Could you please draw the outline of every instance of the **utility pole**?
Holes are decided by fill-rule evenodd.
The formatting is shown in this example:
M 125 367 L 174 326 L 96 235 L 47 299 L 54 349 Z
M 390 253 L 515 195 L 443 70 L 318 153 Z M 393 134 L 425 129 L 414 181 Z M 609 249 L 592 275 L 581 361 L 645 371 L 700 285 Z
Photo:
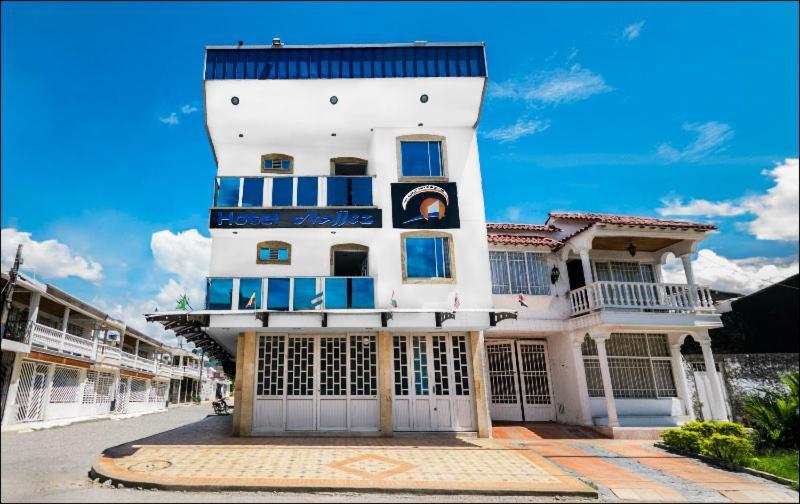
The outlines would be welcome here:
M 12 306 L 13 294 L 18 275 L 19 267 L 23 264 L 22 253 L 23 244 L 19 244 L 17 250 L 14 263 L 9 273 L 9 280 L 4 293 L 3 294 L 2 313 L 0 315 L 0 338 L 5 337 L 7 322 Z

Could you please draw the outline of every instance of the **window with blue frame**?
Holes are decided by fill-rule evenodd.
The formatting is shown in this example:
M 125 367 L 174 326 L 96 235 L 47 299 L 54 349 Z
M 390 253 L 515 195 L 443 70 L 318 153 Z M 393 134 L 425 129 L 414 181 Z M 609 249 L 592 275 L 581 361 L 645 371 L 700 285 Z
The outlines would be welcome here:
M 291 245 L 288 243 L 280 241 L 266 241 L 264 242 L 259 242 L 257 246 L 257 264 L 291 264 Z
M 372 181 L 371 177 L 340 177 L 336 176 L 327 178 L 327 206 L 372 206 Z
M 292 206 L 293 202 L 293 179 L 290 177 L 272 178 L 272 206 Z
M 212 278 L 207 280 L 207 309 L 212 310 L 230 310 L 232 303 L 233 279 L 229 278 Z
M 410 235 L 403 237 L 404 257 L 404 280 L 418 280 L 447 281 L 453 278 L 452 272 L 454 259 L 451 240 L 450 236 L 416 236 Z
M 239 203 L 240 178 L 233 178 L 226 177 L 218 179 L 217 183 L 214 206 L 221 207 L 237 207 Z
M 244 178 L 242 190 L 242 207 L 261 207 L 263 204 L 263 196 L 264 178 Z
M 252 309 L 256 310 L 261 308 L 262 278 L 241 278 L 240 281 L 238 308 L 242 310 L 248 309 Z
M 297 206 L 317 206 L 318 202 L 318 177 L 298 177 L 297 182 Z
M 290 278 L 269 278 L 267 282 L 267 309 L 274 310 L 289 310 L 289 305 L 290 283 Z
M 309 310 L 316 309 L 322 304 L 323 300 L 322 292 L 318 290 L 316 278 L 294 278 L 293 305 L 293 310 Z
M 409 140 L 400 140 L 401 177 L 443 177 L 444 173 L 442 148 L 444 143 L 440 140 L 431 141 Z
M 293 173 L 293 157 L 283 154 L 266 154 L 261 156 L 261 171 L 264 173 Z

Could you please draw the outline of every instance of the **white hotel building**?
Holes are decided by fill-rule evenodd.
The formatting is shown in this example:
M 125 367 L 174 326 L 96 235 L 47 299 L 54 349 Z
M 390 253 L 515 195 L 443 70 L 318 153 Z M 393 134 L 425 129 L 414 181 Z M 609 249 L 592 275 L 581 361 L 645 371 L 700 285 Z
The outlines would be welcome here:
M 552 216 L 547 226 L 486 228 L 476 132 L 488 78 L 483 44 L 412 44 L 353 46 L 284 46 L 277 40 L 270 46 L 209 47 L 206 51 L 204 91 L 207 128 L 217 167 L 209 224 L 213 247 L 205 310 L 147 314 L 221 360 L 229 374 L 235 374 L 234 433 L 244 436 L 281 432 L 337 431 L 391 433 L 405 431 L 462 431 L 490 437 L 492 420 L 541 420 L 600 425 L 677 423 L 690 415 L 683 381 L 665 377 L 678 364 L 676 344 L 689 333 L 704 341 L 707 328 L 721 325 L 704 290 L 694 285 L 687 269 L 688 286 L 662 285 L 659 268 L 669 253 L 684 256 L 705 236 L 709 226 L 686 224 L 615 225 L 594 217 Z M 633 259 L 626 250 L 631 243 L 639 250 Z M 554 267 L 563 274 L 551 284 Z M 528 309 L 518 303 L 523 291 Z

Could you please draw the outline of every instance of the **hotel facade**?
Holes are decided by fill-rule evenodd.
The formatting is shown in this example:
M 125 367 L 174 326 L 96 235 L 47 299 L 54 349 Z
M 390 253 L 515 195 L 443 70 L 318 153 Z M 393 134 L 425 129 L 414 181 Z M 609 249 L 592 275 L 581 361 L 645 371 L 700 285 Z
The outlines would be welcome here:
M 555 421 L 614 428 L 624 424 L 675 424 L 692 415 L 684 382 L 678 377 L 679 344 L 688 334 L 706 342 L 708 328 L 720 326 L 707 291 L 693 284 L 689 255 L 712 227 L 701 224 L 592 215 L 555 214 L 542 226 L 486 224 L 476 132 L 488 78 L 483 44 L 410 44 L 350 46 L 285 46 L 277 39 L 269 46 L 207 47 L 204 75 L 206 125 L 217 167 L 209 216 L 212 250 L 205 309 L 186 312 L 159 312 L 146 315 L 209 352 L 235 379 L 234 433 L 247 436 L 284 432 L 339 431 L 390 434 L 407 431 L 467 432 L 489 437 L 493 420 Z M 659 267 L 671 254 L 685 258 L 687 284 L 663 284 Z

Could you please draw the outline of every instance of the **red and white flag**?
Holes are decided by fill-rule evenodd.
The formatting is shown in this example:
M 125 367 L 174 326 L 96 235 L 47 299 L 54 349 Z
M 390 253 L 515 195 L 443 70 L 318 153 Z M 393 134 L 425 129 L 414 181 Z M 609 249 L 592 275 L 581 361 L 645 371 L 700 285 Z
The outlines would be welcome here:
M 461 299 L 456 291 L 454 298 L 453 305 L 454 309 L 459 309 L 461 305 Z

